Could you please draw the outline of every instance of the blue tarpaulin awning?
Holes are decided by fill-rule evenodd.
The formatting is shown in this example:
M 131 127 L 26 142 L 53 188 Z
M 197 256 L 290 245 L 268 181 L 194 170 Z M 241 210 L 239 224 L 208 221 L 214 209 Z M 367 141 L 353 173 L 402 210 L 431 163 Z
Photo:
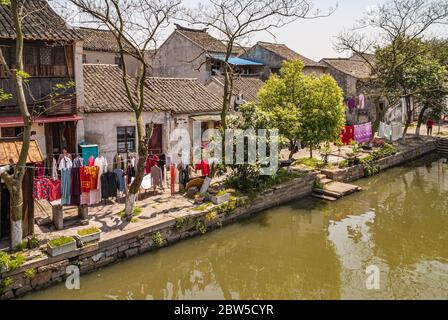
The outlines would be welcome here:
M 265 64 L 258 62 L 249 60 L 236 57 L 231 57 L 228 59 L 228 63 L 235 66 L 262 66 Z M 225 55 L 223 54 L 210 54 L 210 56 L 211 58 L 223 61 L 225 61 Z

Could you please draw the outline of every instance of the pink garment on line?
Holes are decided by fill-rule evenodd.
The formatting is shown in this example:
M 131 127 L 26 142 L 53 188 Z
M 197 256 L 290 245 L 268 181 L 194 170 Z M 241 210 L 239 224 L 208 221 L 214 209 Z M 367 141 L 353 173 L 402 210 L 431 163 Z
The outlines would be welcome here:
M 355 125 L 354 132 L 354 140 L 358 143 L 366 143 L 371 141 L 372 137 L 372 124 L 370 122 L 363 124 L 359 125 Z

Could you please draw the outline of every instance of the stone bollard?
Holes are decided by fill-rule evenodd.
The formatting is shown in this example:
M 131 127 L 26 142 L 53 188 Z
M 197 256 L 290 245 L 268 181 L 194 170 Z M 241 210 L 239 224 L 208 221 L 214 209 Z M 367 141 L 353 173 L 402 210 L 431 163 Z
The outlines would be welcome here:
M 62 230 L 63 228 L 63 209 L 62 205 L 54 205 L 52 208 L 53 222 L 57 230 Z
M 78 207 L 78 216 L 81 220 L 81 224 L 88 224 L 89 217 L 88 212 L 88 206 L 86 205 L 82 205 Z

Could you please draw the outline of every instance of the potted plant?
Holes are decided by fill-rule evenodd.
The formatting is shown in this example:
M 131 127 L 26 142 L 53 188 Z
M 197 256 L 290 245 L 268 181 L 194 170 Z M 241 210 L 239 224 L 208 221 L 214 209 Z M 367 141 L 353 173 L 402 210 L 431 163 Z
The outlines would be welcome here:
M 52 240 L 49 240 L 47 244 L 47 251 L 49 255 L 53 257 L 57 256 L 73 251 L 77 248 L 75 239 L 72 237 L 63 236 Z
M 89 227 L 91 228 L 81 229 L 77 231 L 76 237 L 79 243 L 82 244 L 99 241 L 100 240 L 101 232 L 97 227 Z
M 210 200 L 211 200 L 213 204 L 217 205 L 230 201 L 230 193 L 226 190 L 221 190 L 215 195 L 211 195 Z

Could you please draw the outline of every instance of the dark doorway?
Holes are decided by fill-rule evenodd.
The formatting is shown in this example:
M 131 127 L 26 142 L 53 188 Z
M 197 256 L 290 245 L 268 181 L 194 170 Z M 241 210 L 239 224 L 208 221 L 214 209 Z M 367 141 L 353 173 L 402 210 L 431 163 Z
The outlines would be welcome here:
M 153 124 L 153 131 L 149 144 L 149 154 L 153 155 L 157 154 L 158 155 L 162 154 L 163 150 L 163 138 L 162 140 L 163 132 L 163 125 L 161 124 Z

